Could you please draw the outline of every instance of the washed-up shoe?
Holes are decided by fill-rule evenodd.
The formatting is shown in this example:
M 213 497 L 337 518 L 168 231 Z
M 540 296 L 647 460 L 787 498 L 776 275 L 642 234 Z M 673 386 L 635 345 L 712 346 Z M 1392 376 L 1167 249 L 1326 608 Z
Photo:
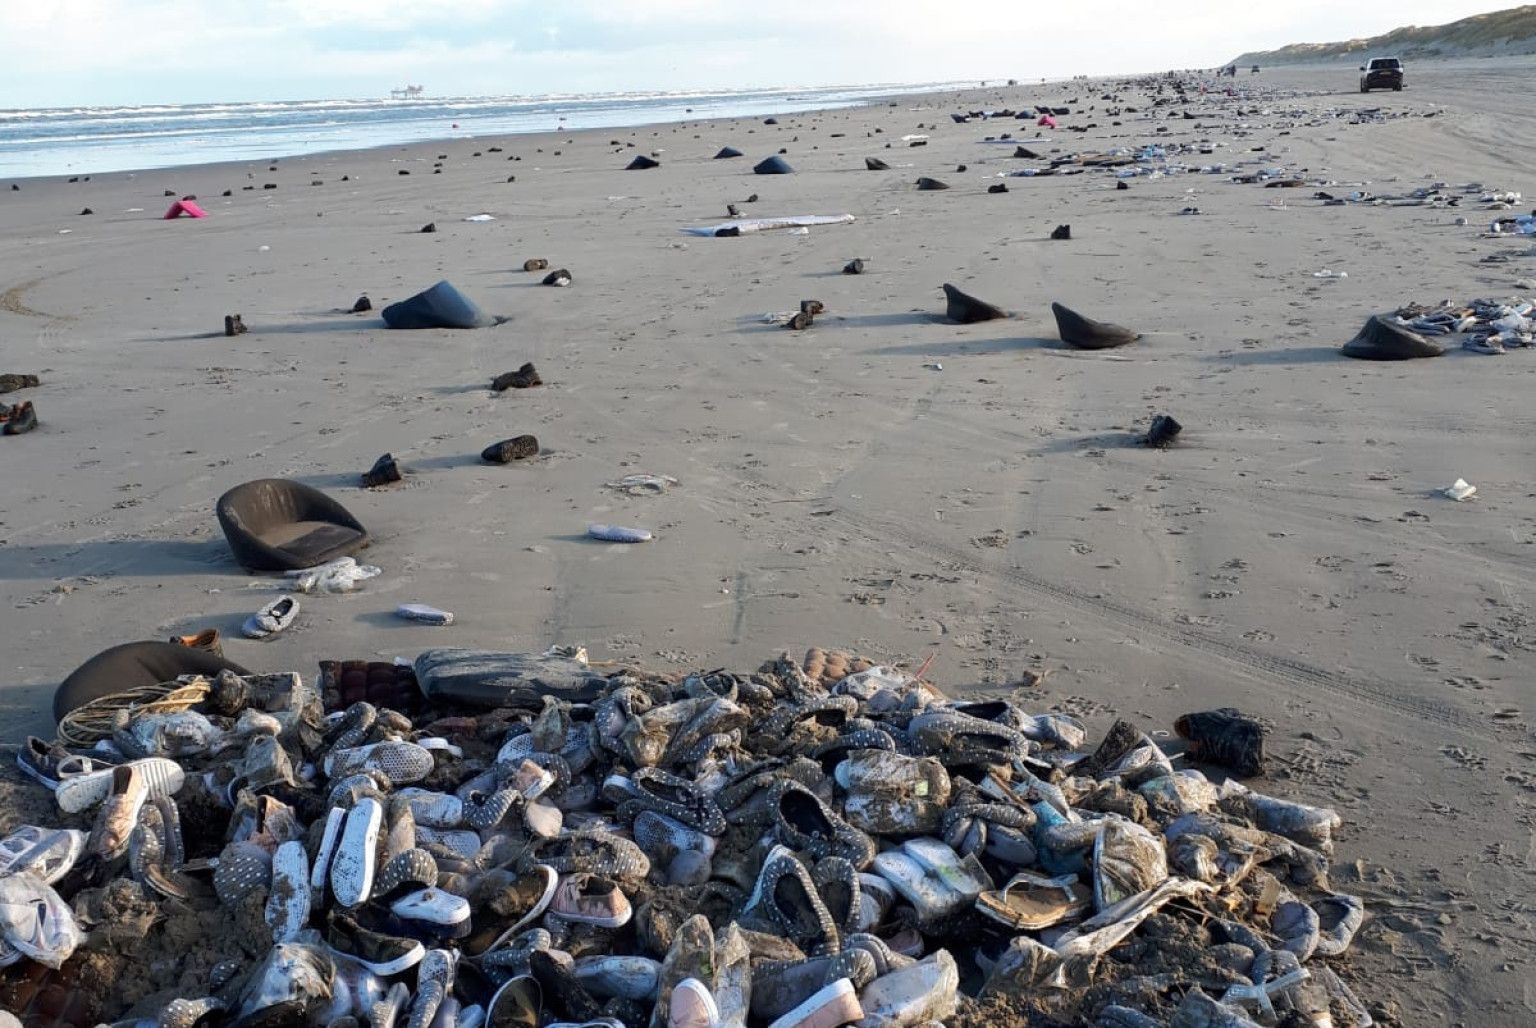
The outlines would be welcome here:
M 50 743 L 34 736 L 28 736 L 17 754 L 17 766 L 26 775 L 50 790 L 57 790 L 61 779 L 98 770 L 108 763 L 98 758 L 73 754 L 56 742 Z
M 613 928 L 627 924 L 632 916 L 632 907 L 617 882 L 588 873 L 578 873 L 562 878 L 547 909 L 550 914 L 574 922 Z
M 245 621 L 242 627 L 243 634 L 252 639 L 263 639 L 282 631 L 291 625 L 299 612 L 299 604 L 296 598 L 287 593 L 266 605 Z
M 578 981 L 596 997 L 620 997 L 637 1001 L 653 1000 L 657 993 L 661 965 L 659 961 L 640 955 L 602 954 L 576 958 L 574 972 Z
M 687 978 L 672 988 L 669 1000 L 667 1019 L 667 1028 L 716 1028 L 719 1018 L 719 1011 L 712 993 L 706 985 L 695 978 Z
M 1039 930 L 1079 917 L 1087 911 L 1093 901 L 1091 891 L 1080 883 L 1076 875 L 1049 877 L 1030 872 L 1019 872 L 1001 890 L 981 892 L 977 897 L 976 907 L 982 914 L 1016 931 Z
M 1313 901 L 1311 905 L 1318 915 L 1320 933 L 1315 951 L 1318 955 L 1331 956 L 1340 954 L 1348 948 L 1364 921 L 1365 911 L 1364 903 L 1359 897 L 1343 894 L 1336 894 Z
M 836 1028 L 863 1019 L 864 1012 L 852 982 L 846 978 L 839 978 L 810 995 L 800 1004 L 773 1022 L 768 1028 Z
M 223 657 L 222 638 L 218 629 L 211 627 L 192 634 L 174 636 L 170 638 L 170 642 L 189 648 L 208 652 L 218 657 Z
M 114 788 L 116 767 L 107 766 L 68 776 L 60 780 L 55 796 L 61 810 L 70 813 L 78 813 L 91 808 L 105 800 Z M 135 777 L 142 783 L 147 795 L 158 796 L 172 796 L 181 789 L 185 781 L 185 772 L 177 762 L 164 758 L 147 758 L 129 763 L 135 770 Z
M 327 774 L 333 778 L 368 771 L 381 771 L 393 785 L 411 784 L 425 778 L 435 768 L 431 752 L 413 742 L 397 741 L 386 741 L 348 749 L 333 749 L 325 758 L 324 767 Z
M 510 979 L 498 989 L 486 1010 L 485 1028 L 539 1028 L 542 1003 L 542 991 L 536 979 L 530 973 Z
M 787 847 L 778 845 L 768 854 L 745 909 L 756 914 L 807 952 L 826 952 L 838 949 L 839 932 L 817 889 L 812 875 Z
M 582 872 L 629 882 L 644 879 L 650 872 L 650 861 L 637 844 L 630 840 L 601 829 L 565 833 L 557 838 L 538 843 L 536 860 L 546 864 L 562 875 Z
M 273 941 L 279 943 L 294 941 L 308 923 L 311 909 L 311 894 L 309 886 L 309 862 L 303 843 L 296 841 L 288 841 L 279 846 L 272 859 L 272 883 L 265 910 L 265 918 L 272 931 Z
M 448 938 L 457 937 L 468 933 L 471 910 L 468 900 L 445 890 L 433 887 L 410 892 L 390 904 L 390 910 L 412 934 L 419 934 L 435 938 Z
M 809 853 L 813 857 L 840 856 L 852 863 L 856 869 L 866 868 L 875 855 L 876 846 L 869 836 L 850 825 L 830 810 L 815 793 L 794 781 L 784 781 L 776 785 L 770 797 L 770 804 L 775 813 L 775 825 L 779 841 L 795 850 Z
M 84 939 L 69 907 L 49 885 L 28 873 L 0 877 L 0 948 L 19 954 L 53 969 L 61 968 Z
M 22 824 L 0 841 L 0 877 L 16 874 L 29 874 L 49 885 L 54 884 L 72 869 L 85 850 L 88 839 L 87 833 L 77 830 L 44 828 Z
M 365 798 L 349 811 L 330 868 L 331 889 L 338 903 L 347 908 L 359 906 L 371 895 L 376 864 L 376 847 L 383 820 L 383 809 L 377 800 Z
M 391 976 L 404 971 L 420 962 L 425 954 L 425 949 L 419 941 L 372 930 L 359 922 L 354 915 L 342 910 L 333 910 L 328 917 L 326 937 L 328 943 L 335 951 L 360 963 L 379 976 Z
M 146 774 L 133 763 L 113 768 L 110 792 L 98 811 L 88 848 L 92 855 L 105 860 L 114 860 L 126 854 L 132 832 L 138 821 L 140 811 L 150 792 Z

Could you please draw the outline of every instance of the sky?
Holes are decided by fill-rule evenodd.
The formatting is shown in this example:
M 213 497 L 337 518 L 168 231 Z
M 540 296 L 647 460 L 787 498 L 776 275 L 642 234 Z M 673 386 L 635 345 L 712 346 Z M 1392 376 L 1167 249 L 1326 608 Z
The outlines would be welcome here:
M 1123 73 L 1215 66 L 1245 51 L 1371 35 L 1407 24 L 1433 25 L 1501 7 L 1484 2 L 1390 0 L 1253 2 L 1080 0 L 1048 5 L 1019 0 L 968 0 L 951 6 L 926 0 L 552 0 L 0 0 L 0 108 L 379 97 L 405 82 L 422 84 L 434 97 L 1021 79 Z

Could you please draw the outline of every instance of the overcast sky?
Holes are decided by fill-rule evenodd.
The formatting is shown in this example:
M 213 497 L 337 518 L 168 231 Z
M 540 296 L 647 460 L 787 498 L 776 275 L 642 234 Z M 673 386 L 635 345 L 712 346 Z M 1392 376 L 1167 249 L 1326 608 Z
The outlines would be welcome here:
M 1214 66 L 1246 50 L 1371 35 L 1405 24 L 1438 24 L 1501 7 L 1479 2 L 1396 0 L 1289 0 L 1285 2 L 1074 0 L 1050 5 L 1018 0 L 971 0 L 950 4 L 919 0 L 423 0 L 0 0 L 0 107 L 26 107 L 378 96 L 409 81 L 438 96 L 883 83 L 1050 77 Z

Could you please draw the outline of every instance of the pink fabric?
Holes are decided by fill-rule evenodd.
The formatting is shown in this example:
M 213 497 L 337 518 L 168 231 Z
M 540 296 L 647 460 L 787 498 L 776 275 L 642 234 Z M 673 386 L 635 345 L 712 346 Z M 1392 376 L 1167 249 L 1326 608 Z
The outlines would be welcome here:
M 1036 124 L 1041 127 L 1056 128 L 1058 124 L 1051 115 L 1042 115 Z
M 164 216 L 164 220 L 173 220 L 184 214 L 194 218 L 202 218 L 207 216 L 205 211 L 195 202 L 188 200 L 179 200 L 172 204 Z

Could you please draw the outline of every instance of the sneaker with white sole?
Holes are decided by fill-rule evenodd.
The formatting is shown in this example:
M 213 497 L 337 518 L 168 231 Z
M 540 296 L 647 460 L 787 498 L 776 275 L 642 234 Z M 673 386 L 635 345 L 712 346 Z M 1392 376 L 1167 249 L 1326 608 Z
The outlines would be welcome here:
M 358 907 L 371 895 L 377 857 L 376 853 L 378 838 L 383 822 L 383 809 L 376 799 L 364 798 L 349 812 L 330 869 L 330 879 L 332 892 L 338 903 L 347 908 Z
M 848 978 L 839 978 L 814 993 L 796 1007 L 772 1022 L 769 1028 L 836 1028 L 864 1018 L 864 1012 L 852 983 Z
M 454 935 L 461 929 L 467 929 L 471 914 L 470 902 L 462 897 L 440 888 L 424 888 L 408 893 L 389 905 L 391 912 L 415 932 L 436 936 Z
M 672 989 L 668 1005 L 667 1028 L 715 1028 L 719 1020 L 719 1011 L 714 998 L 708 987 L 695 978 L 687 978 L 680 982 Z
M 112 792 L 115 768 L 106 766 L 62 779 L 54 792 L 60 809 L 69 813 L 79 813 L 100 804 Z M 153 757 L 130 762 L 135 769 L 149 796 L 172 796 L 180 790 L 185 781 L 185 771 L 174 761 L 166 758 Z
M 387 741 L 348 749 L 337 749 L 326 755 L 324 769 L 327 775 L 334 778 L 369 771 L 380 771 L 395 785 L 410 784 L 421 780 L 431 773 L 435 765 L 431 752 L 411 742 L 399 741 Z
M 310 872 L 307 854 L 303 843 L 295 840 L 282 843 L 275 852 L 272 863 L 272 882 L 265 909 L 265 918 L 272 931 L 273 941 L 279 943 L 294 941 L 307 924 L 311 910 Z
M 398 974 L 418 964 L 425 955 L 426 949 L 419 941 L 372 930 L 362 924 L 352 915 L 344 911 L 334 911 L 329 915 L 326 934 L 327 942 L 333 950 L 358 962 L 376 974 L 386 976 Z

